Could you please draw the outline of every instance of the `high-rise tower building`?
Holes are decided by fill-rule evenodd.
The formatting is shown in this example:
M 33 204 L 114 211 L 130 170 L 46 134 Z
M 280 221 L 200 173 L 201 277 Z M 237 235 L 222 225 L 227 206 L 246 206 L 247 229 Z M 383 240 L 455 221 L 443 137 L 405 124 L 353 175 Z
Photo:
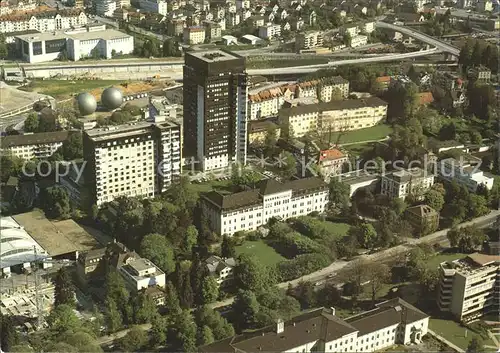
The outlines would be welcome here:
M 184 156 L 194 158 L 196 162 L 196 168 L 205 171 L 224 168 L 236 162 L 246 164 L 246 135 L 247 123 L 246 119 L 247 103 L 247 76 L 245 68 L 245 58 L 227 51 L 216 50 L 204 52 L 186 52 L 183 74 L 184 136 Z
M 172 181 L 180 177 L 181 171 L 181 126 L 169 120 L 161 123 L 141 123 L 90 130 L 83 133 L 83 145 L 84 157 L 87 162 L 84 170 L 85 174 L 85 183 L 89 192 L 90 202 L 100 206 L 104 203 L 109 202 L 120 196 L 141 197 L 152 197 L 166 190 Z

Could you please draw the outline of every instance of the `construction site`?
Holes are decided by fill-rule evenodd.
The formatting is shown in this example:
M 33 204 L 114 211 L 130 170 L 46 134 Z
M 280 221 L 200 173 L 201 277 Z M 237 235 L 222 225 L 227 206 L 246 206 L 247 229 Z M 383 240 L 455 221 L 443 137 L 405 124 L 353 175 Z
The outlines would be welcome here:
M 27 331 L 44 324 L 43 317 L 51 310 L 54 300 L 54 285 L 52 281 L 56 272 L 63 266 L 73 266 L 80 253 L 91 250 L 103 248 L 106 244 L 101 244 L 85 230 L 72 220 L 54 221 L 48 220 L 39 209 L 25 213 L 1 218 L 0 240 L 2 245 L 0 262 L 2 270 L 2 277 L 0 281 L 0 310 L 3 314 L 12 315 Z

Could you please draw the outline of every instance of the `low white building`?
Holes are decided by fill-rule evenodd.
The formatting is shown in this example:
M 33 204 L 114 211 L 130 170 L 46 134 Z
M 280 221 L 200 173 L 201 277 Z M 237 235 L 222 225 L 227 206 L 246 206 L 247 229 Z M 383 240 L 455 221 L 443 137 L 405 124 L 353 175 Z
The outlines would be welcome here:
M 481 185 L 490 190 L 493 188 L 494 178 L 489 176 L 484 175 L 483 171 L 479 170 L 479 163 L 477 166 L 473 166 L 467 162 L 451 158 L 438 161 L 438 173 L 441 178 L 450 181 L 455 181 L 467 187 L 471 192 L 476 192 L 478 187 Z
M 318 178 L 313 177 L 295 180 L 283 184 L 271 179 L 262 181 L 259 188 L 247 191 L 226 195 L 213 191 L 202 196 L 202 207 L 209 221 L 212 230 L 220 234 L 232 235 L 236 232 L 256 230 L 260 226 L 264 225 L 272 218 L 286 219 L 308 214 L 312 212 L 324 212 L 329 201 L 329 192 L 328 185 Z
M 158 14 L 166 16 L 168 12 L 167 6 L 168 6 L 166 1 L 164 0 L 139 0 L 139 5 L 142 10 L 146 12 L 158 13 Z
M 263 328 L 249 336 L 244 334 L 213 343 L 199 348 L 199 352 L 232 352 L 249 353 L 258 351 L 267 352 L 299 352 L 303 353 L 316 352 L 371 352 L 380 351 L 396 345 L 402 345 L 419 344 L 428 331 L 429 316 L 400 298 L 396 298 L 377 304 L 375 309 L 344 319 L 335 316 L 335 308 L 320 308 L 295 317 L 287 322 L 278 320 L 276 325 Z
M 77 30 L 62 32 L 31 34 L 16 36 L 16 45 L 24 60 L 30 63 L 37 63 L 51 61 L 58 59 L 64 55 L 69 59 L 76 61 L 84 58 L 96 56 L 96 57 L 110 59 L 114 53 L 119 54 L 132 54 L 134 47 L 134 37 L 114 29 L 106 29 L 104 25 L 96 27 L 84 28 Z
M 375 23 L 370 21 L 371 22 L 367 22 L 363 23 L 362 28 L 364 32 L 368 34 L 372 33 L 375 29 Z
M 184 28 L 183 33 L 183 40 L 184 44 L 193 45 L 200 44 L 204 43 L 204 42 L 206 38 L 206 31 L 204 27 L 196 26 L 191 26 L 193 27 L 188 27 Z
M 259 27 L 258 37 L 265 39 L 272 39 L 277 38 L 281 36 L 281 26 L 278 24 L 268 23 L 264 25 Z
M 364 35 L 356 35 L 351 38 L 351 47 L 353 48 L 358 47 L 363 45 L 367 45 L 368 41 L 368 37 Z
M 0 144 L 1 148 L 0 150 L 2 155 L 10 155 L 18 157 L 24 160 L 30 160 L 36 158 L 46 158 L 52 156 L 68 137 L 70 132 L 66 131 L 56 131 L 54 132 L 37 133 L 31 134 L 6 136 L 2 138 Z
M 143 289 L 146 289 L 150 287 L 157 287 L 164 288 L 166 280 L 165 273 L 149 260 L 140 257 L 130 256 L 126 256 L 122 263 L 118 263 L 118 268 L 128 287 L 133 291 L 137 292 Z
M 435 176 L 427 171 L 420 168 L 413 168 L 408 170 L 401 170 L 385 174 L 382 175 L 381 184 L 381 193 L 388 196 L 390 198 L 405 198 L 411 194 L 414 194 L 417 198 L 423 196 L 424 193 L 431 188 L 434 183 Z

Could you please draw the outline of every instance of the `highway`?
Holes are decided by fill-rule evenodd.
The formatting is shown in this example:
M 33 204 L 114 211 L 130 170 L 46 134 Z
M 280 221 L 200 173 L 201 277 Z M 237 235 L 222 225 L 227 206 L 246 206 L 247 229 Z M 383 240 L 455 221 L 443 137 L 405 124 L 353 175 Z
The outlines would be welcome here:
M 445 42 L 411 28 L 403 26 L 399 26 L 379 21 L 375 25 L 379 28 L 383 28 L 393 30 L 405 34 L 421 41 L 422 42 L 429 44 L 439 49 L 440 51 L 449 53 L 458 56 L 460 51 L 459 49 Z

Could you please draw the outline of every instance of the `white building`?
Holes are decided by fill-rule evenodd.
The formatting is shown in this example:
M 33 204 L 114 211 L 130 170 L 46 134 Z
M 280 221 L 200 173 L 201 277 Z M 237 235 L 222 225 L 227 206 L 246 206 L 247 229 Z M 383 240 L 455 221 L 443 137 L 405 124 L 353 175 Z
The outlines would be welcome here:
M 431 188 L 434 183 L 434 175 L 420 168 L 414 168 L 407 170 L 401 170 L 385 174 L 382 175 L 381 184 L 381 193 L 388 196 L 390 198 L 405 198 L 411 194 L 413 194 L 418 197 L 422 197 L 425 192 Z
M 11 217 L 1 217 L 0 221 L 1 225 L 0 234 L 0 240 L 1 244 L 0 251 L 0 266 L 3 275 L 10 276 L 12 266 L 20 265 L 24 268 L 29 269 L 32 262 L 46 259 L 50 259 L 48 252 L 44 249 L 25 231 L 23 226 L 18 223 Z M 43 267 L 50 267 L 50 263 L 46 263 Z
M 316 31 L 311 31 L 313 32 L 301 33 L 297 34 L 296 39 L 296 51 L 304 50 L 313 48 L 322 47 L 323 45 L 323 36 L 322 32 Z
M 239 231 L 252 231 L 265 224 L 273 217 L 284 219 L 306 215 L 312 212 L 324 212 L 329 201 L 329 194 L 328 185 L 318 178 L 310 178 L 294 180 L 283 184 L 270 179 L 261 182 L 260 188 L 227 195 L 223 195 L 215 191 L 202 196 L 202 206 L 213 230 L 219 234 L 231 235 Z
M 266 39 L 272 39 L 277 38 L 281 36 L 281 26 L 278 24 L 268 23 L 262 26 L 259 26 L 258 36 L 261 38 Z
M 120 274 L 121 274 L 130 290 L 135 292 L 152 287 L 157 287 L 164 288 L 166 280 L 165 273 L 149 260 L 140 257 L 130 256 L 126 256 L 122 263 L 119 263 L 117 267 Z
M 450 158 L 438 161 L 438 173 L 441 178 L 450 181 L 454 180 L 460 184 L 464 185 L 471 191 L 476 193 L 478 186 L 482 185 L 489 190 L 493 189 L 494 178 L 489 176 L 484 175 L 483 171 L 479 170 L 480 162 L 477 166 L 473 166 L 466 161 Z
M 236 265 L 235 258 L 228 258 L 224 259 L 218 256 L 211 256 L 205 260 L 208 269 L 211 276 L 213 276 L 216 280 L 218 285 L 223 287 L 231 284 L 233 277 L 233 270 Z
M 95 0 L 93 3 L 97 15 L 102 16 L 109 17 L 113 17 L 113 14 L 117 8 L 117 0 Z
M 344 164 L 348 162 L 348 155 L 333 147 L 332 149 L 320 151 L 318 159 L 318 166 L 321 174 L 326 182 L 329 182 L 331 177 L 341 174 Z
M 493 2 L 490 0 L 479 0 L 476 5 L 476 10 L 479 12 L 492 12 L 493 10 Z
M 335 309 L 320 308 L 295 317 L 287 322 L 279 320 L 275 326 L 269 326 L 255 332 L 251 335 L 240 335 L 200 347 L 200 352 L 234 352 L 247 353 L 259 351 L 266 352 L 300 352 L 304 353 L 317 352 L 373 352 L 386 349 L 395 345 L 402 345 L 419 344 L 428 331 L 429 316 L 400 298 L 396 298 L 376 305 L 373 310 L 345 319 L 335 316 Z
M 358 47 L 363 45 L 367 45 L 368 41 L 368 37 L 364 35 L 358 35 L 351 37 L 351 47 L 353 48 Z
M 18 157 L 24 160 L 30 160 L 36 158 L 46 158 L 51 156 L 63 143 L 69 136 L 69 131 L 57 131 L 55 132 L 50 132 L 19 135 L 13 135 L 2 137 L 0 145 L 1 147 L 0 151 L 2 155 L 10 155 Z
M 372 33 L 375 29 L 375 23 L 370 21 L 371 22 L 365 22 L 362 26 L 363 31 L 368 34 Z
M 85 28 L 76 30 L 63 32 L 29 34 L 16 36 L 16 44 L 24 60 L 30 63 L 37 63 L 56 60 L 63 55 L 72 60 L 77 61 L 81 59 L 94 56 L 110 59 L 114 53 L 129 54 L 133 52 L 134 44 L 134 37 L 114 29 L 106 29 L 104 25 L 95 27 Z
M 439 269 L 438 306 L 441 311 L 449 312 L 455 316 L 458 321 L 471 321 L 489 313 L 498 314 L 498 304 L 500 300 L 500 256 L 475 253 L 461 259 L 448 262 L 444 262 L 439 265 Z
M 140 8 L 146 12 L 158 13 L 158 14 L 166 16 L 168 12 L 167 6 L 167 2 L 164 0 L 139 0 L 139 4 Z
M 152 197 L 166 190 L 167 186 L 181 175 L 181 129 L 179 125 L 169 121 L 154 124 L 142 123 L 85 131 L 83 138 L 84 157 L 88 162 L 84 172 L 85 181 L 89 186 L 91 200 L 99 206 L 120 196 Z
M 31 30 L 36 30 L 40 32 L 50 32 L 85 26 L 88 22 L 88 17 L 81 9 L 63 9 L 61 10 L 52 10 L 34 13 L 16 13 L 0 16 L 0 33 L 21 32 Z
M 341 35 L 345 35 L 347 32 L 351 37 L 351 38 L 357 35 L 358 35 L 359 31 L 360 31 L 358 25 L 356 24 L 350 24 L 339 28 L 340 33 Z
M 285 97 L 281 87 L 276 87 L 255 91 L 249 92 L 248 98 L 248 102 L 249 120 L 255 120 L 272 116 L 277 114 L 279 110 L 285 101 Z

